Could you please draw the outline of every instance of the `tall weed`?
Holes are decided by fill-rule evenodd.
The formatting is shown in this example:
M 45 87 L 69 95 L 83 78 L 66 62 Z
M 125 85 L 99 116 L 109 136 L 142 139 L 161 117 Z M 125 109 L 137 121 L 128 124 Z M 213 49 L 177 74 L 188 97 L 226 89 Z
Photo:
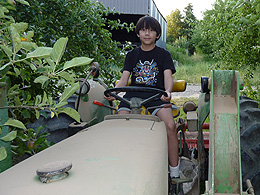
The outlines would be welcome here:
M 184 80 L 190 84 L 200 84 L 201 80 L 201 76 L 206 76 L 210 78 L 211 70 L 225 70 L 224 66 L 220 63 L 200 54 L 189 56 L 186 54 L 185 49 L 176 47 L 171 45 L 167 45 L 167 50 L 171 53 L 172 57 L 176 62 L 175 64 L 176 72 L 174 75 L 174 80 Z M 246 96 L 252 98 L 260 103 L 260 83 L 258 79 L 260 76 L 260 67 L 256 67 L 253 72 L 247 69 L 237 70 L 239 71 L 240 79 L 244 80 L 244 90 L 240 91 L 240 95 Z
M 172 59 L 178 62 L 178 64 L 182 64 L 184 62 L 187 55 L 185 49 L 180 47 L 181 48 L 170 45 L 167 44 L 167 50 L 171 53 Z
M 174 75 L 174 79 L 177 80 L 186 80 L 186 82 L 196 84 L 200 84 L 201 76 L 210 76 L 210 72 L 215 62 L 201 55 L 198 55 L 188 56 L 184 48 L 179 48 L 171 45 L 167 45 L 167 50 L 171 53 L 173 60 L 177 61 L 175 64 L 176 70 L 176 74 Z

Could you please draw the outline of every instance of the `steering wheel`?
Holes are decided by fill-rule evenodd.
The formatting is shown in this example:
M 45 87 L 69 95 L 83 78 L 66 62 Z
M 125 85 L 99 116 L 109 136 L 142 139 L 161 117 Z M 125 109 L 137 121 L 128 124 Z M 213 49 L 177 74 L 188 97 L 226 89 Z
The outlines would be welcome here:
M 130 87 L 125 87 L 115 88 L 107 89 L 104 93 L 105 96 L 110 96 L 108 95 L 115 97 L 116 99 L 121 101 L 129 105 L 130 105 L 131 108 L 137 108 L 137 107 L 141 108 L 142 105 L 151 101 L 157 98 L 162 96 L 163 94 L 166 98 L 168 96 L 166 92 L 160 89 L 148 87 L 138 87 L 128 86 Z M 137 106 L 134 106 L 133 107 L 131 99 L 130 101 L 125 98 L 122 97 L 112 92 L 151 92 L 156 94 L 148 98 L 144 99 L 139 102 Z

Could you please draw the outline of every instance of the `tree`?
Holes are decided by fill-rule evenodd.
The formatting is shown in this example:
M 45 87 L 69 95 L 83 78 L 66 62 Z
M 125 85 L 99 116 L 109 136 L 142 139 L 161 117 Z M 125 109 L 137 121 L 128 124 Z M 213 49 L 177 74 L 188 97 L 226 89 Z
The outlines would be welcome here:
M 87 56 L 94 59 L 95 61 L 99 62 L 101 74 L 107 84 L 113 83 L 114 78 L 120 78 L 120 73 L 124 60 L 124 56 L 121 49 L 117 47 L 117 43 L 111 39 L 112 35 L 107 28 L 123 28 L 128 30 L 133 29 L 133 25 L 130 29 L 125 23 L 122 23 L 118 20 L 110 20 L 105 17 L 111 14 L 116 14 L 116 12 L 111 11 L 102 4 L 91 0 L 76 0 L 70 1 L 58 0 L 28 0 L 30 6 L 26 6 L 19 4 L 16 7 L 17 11 L 12 13 L 17 21 L 22 21 L 30 23 L 29 30 L 34 30 L 34 40 L 38 45 L 51 46 L 59 37 L 68 37 L 68 41 L 67 48 L 64 55 L 64 61 L 77 56 Z M 77 68 L 78 76 L 85 77 L 85 67 Z
M 182 36 L 188 37 L 187 38 L 188 40 L 191 39 L 193 31 L 192 33 L 192 31 L 194 28 L 196 20 L 196 18 L 193 13 L 193 7 L 191 3 L 189 3 L 187 7 L 184 8 L 184 14 L 185 14 L 183 23 L 182 28 L 182 33 L 181 31 Z
M 187 48 L 190 54 L 193 54 L 195 50 L 195 48 L 194 46 L 191 37 L 192 39 L 193 32 L 196 22 L 196 18 L 193 13 L 193 7 L 191 3 L 189 3 L 187 7 L 184 8 L 184 14 L 185 14 L 183 23 L 181 31 L 181 35 L 186 38 L 189 44 L 188 43 L 188 48 Z
M 0 82 L 7 82 L 7 106 L 3 105 L 0 109 L 4 109 L 9 111 L 9 119 L 6 121 L 1 120 L 0 131 L 0 142 L 10 142 L 16 139 L 20 139 L 22 143 L 23 147 L 14 143 L 12 144 L 21 155 L 26 152 L 32 154 L 40 151 L 46 148 L 49 144 L 46 139 L 46 134 L 39 135 L 40 129 L 31 129 L 26 127 L 28 123 L 32 122 L 40 117 L 40 115 L 46 116 L 45 110 L 49 110 L 52 117 L 57 116 L 61 113 L 65 113 L 76 121 L 80 122 L 80 117 L 78 112 L 73 109 L 63 107 L 69 102 L 65 101 L 79 88 L 79 82 L 75 83 L 76 75 L 72 68 L 89 65 L 93 59 L 81 56 L 65 60 L 63 60 L 64 55 L 68 41 L 66 37 L 55 40 L 50 47 L 40 47 L 33 41 L 34 37 L 34 31 L 28 31 L 29 24 L 24 22 L 16 22 L 10 12 L 10 10 L 15 10 L 15 2 L 8 0 L 0 1 L 0 49 Z M 0 162 L 8 157 L 5 147 L 0 147 Z M 7 126 L 11 126 L 11 132 L 4 136 L 2 135 L 2 129 Z M 58 101 L 55 95 L 57 86 L 62 86 L 62 90 L 59 91 L 60 95 Z M 22 0 L 16 2 L 21 2 L 24 6 L 29 6 L 29 2 Z M 34 142 L 34 146 L 28 143 Z
M 210 26 L 207 26 L 207 27 L 202 24 L 204 21 L 205 20 L 209 20 L 206 18 L 210 16 L 209 15 L 205 15 L 204 18 L 204 20 L 198 21 L 197 22 L 194 28 L 193 34 L 192 37 L 192 42 L 193 42 L 197 52 L 201 54 L 205 54 L 209 56 L 210 57 L 212 57 L 213 51 L 214 53 L 213 44 L 210 42 L 214 40 L 211 40 L 210 38 L 212 30 L 211 30 Z M 203 25 L 203 29 L 202 27 Z
M 167 42 L 170 43 L 174 42 L 177 39 L 181 36 L 181 30 L 183 25 L 182 22 L 183 17 L 180 11 L 181 10 L 176 9 L 174 12 L 173 10 L 169 16 L 166 16 L 167 24 Z
M 260 35 L 259 31 L 260 21 L 260 0 L 237 0 L 239 1 L 224 0 L 226 1 L 218 0 L 214 5 L 213 9 L 205 11 L 203 20 L 198 23 L 194 34 L 196 35 L 199 41 L 196 43 L 196 47 L 200 48 L 200 50 L 211 54 L 215 59 L 219 61 L 219 66 L 224 69 L 234 69 L 245 73 L 245 82 L 248 87 L 247 89 L 252 89 L 250 85 L 250 78 L 254 77 L 254 72 L 259 65 L 260 61 Z M 259 99 L 259 93 L 249 90 L 247 95 L 255 99 Z
M 188 4 L 188 5 L 184 10 L 184 16 L 182 16 L 181 12 L 177 8 L 174 12 L 173 10 L 170 15 L 166 17 L 167 21 L 167 42 L 170 43 L 183 42 L 185 39 L 185 44 L 181 46 L 185 45 L 185 49 L 187 49 L 188 50 L 190 54 L 194 54 L 195 48 L 192 41 L 192 37 L 193 31 L 196 21 L 196 19 L 193 13 L 193 8 L 192 4 Z

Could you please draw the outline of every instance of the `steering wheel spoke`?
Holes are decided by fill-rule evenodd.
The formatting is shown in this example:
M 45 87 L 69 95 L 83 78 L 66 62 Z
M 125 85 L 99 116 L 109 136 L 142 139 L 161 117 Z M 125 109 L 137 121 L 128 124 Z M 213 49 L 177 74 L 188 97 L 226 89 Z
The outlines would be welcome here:
M 105 96 L 112 96 L 116 98 L 116 99 L 121 101 L 129 105 L 131 109 L 136 109 L 141 108 L 142 105 L 147 103 L 157 98 L 159 98 L 163 95 L 167 97 L 168 96 L 166 92 L 160 89 L 148 87 L 135 87 L 132 86 L 128 87 L 124 87 L 107 89 L 104 93 Z M 132 101 L 130 99 L 130 101 L 125 98 L 111 92 L 150 92 L 156 94 L 148 98 L 141 100 L 137 105 L 135 101 L 135 105 L 132 105 Z
M 130 101 L 125 98 L 122 97 L 116 94 L 111 92 L 111 93 L 108 94 L 114 97 L 118 100 L 123 102 L 129 105 L 130 105 Z

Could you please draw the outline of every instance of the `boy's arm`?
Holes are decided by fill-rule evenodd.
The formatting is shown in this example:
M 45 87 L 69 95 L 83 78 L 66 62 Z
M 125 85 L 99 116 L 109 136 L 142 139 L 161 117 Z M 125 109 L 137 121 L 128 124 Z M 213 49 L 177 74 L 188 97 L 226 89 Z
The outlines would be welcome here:
M 162 101 L 166 101 L 167 102 L 171 100 L 171 94 L 173 86 L 173 82 L 172 73 L 171 69 L 168 69 L 164 70 L 164 84 L 165 90 L 168 95 L 168 97 L 165 97 L 164 94 L 161 98 Z
M 123 71 L 123 73 L 120 79 L 116 85 L 115 88 L 121 87 L 125 87 L 127 86 L 130 75 L 130 72 L 128 71 Z M 116 99 L 112 96 L 110 96 L 108 97 L 105 96 L 103 97 L 109 101 L 113 101 Z
M 130 75 L 130 72 L 125 70 L 124 70 L 122 75 L 120 79 L 116 85 L 115 88 L 120 87 L 126 87 L 127 86 Z

